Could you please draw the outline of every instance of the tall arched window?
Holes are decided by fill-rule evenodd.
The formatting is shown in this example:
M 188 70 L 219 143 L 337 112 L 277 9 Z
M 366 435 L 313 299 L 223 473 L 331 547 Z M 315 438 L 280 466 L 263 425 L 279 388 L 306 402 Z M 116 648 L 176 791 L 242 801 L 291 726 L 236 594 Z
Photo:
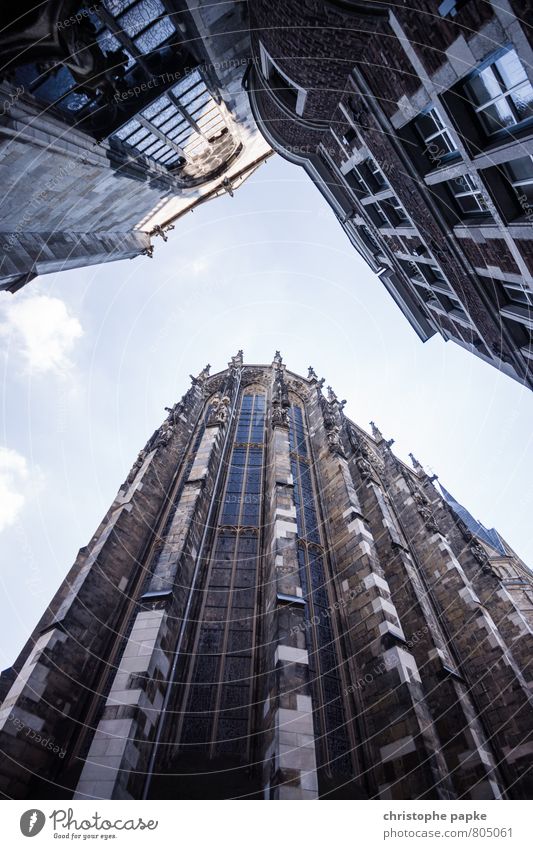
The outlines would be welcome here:
M 200 748 L 204 756 L 230 755 L 248 756 L 251 742 L 254 697 L 253 693 L 257 589 L 260 580 L 259 567 L 265 437 L 265 418 L 266 396 L 264 390 L 247 387 L 242 393 L 227 473 L 221 492 L 216 530 L 204 590 L 200 621 L 181 710 L 186 714 L 180 734 L 180 746 L 183 753 Z

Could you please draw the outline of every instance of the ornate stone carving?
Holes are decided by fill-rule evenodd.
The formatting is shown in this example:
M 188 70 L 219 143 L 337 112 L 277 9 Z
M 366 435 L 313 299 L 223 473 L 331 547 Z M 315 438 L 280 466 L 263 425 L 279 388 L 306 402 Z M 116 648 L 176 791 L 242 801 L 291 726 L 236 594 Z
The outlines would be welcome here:
M 473 539 L 470 544 L 469 549 L 473 556 L 481 566 L 488 566 L 489 557 L 486 551 L 483 547 L 477 540 Z
M 150 233 L 150 236 L 159 236 L 166 242 L 168 241 L 168 237 L 166 233 L 174 229 L 174 224 L 169 224 L 165 226 L 157 225 L 155 226 Z
M 174 428 L 170 421 L 167 419 L 154 434 L 152 445 L 149 447 L 152 449 L 157 449 L 161 447 L 165 447 L 169 442 L 174 432 Z
M 327 430 L 327 434 L 328 444 L 330 449 L 332 453 L 337 454 L 341 456 L 345 456 L 344 449 L 342 444 L 341 435 L 341 430 L 340 426 L 335 424 L 331 428 Z
M 314 379 L 318 379 L 317 375 L 312 366 L 309 366 L 308 369 L 308 378 L 309 380 Z
M 339 402 L 331 387 L 328 387 L 328 401 L 321 396 L 321 401 L 323 413 L 323 419 L 329 448 L 331 452 L 340 456 L 345 457 L 345 453 L 341 437 L 344 422 L 342 411 L 346 401 Z
M 213 406 L 208 422 L 208 426 L 224 426 L 228 420 L 229 414 L 230 399 L 228 395 L 221 396 L 223 397 L 215 396 L 212 402 Z
M 271 421 L 273 426 L 289 427 L 289 417 L 288 412 L 290 407 L 290 403 L 288 395 L 288 387 L 285 381 L 280 359 L 276 368 L 272 393 L 272 416 Z M 280 353 L 276 351 L 276 356 Z
M 210 364 L 207 364 L 196 377 L 189 375 L 193 385 L 203 385 L 209 376 Z
M 430 501 L 422 490 L 418 488 L 414 488 L 412 491 L 412 496 L 414 501 L 417 506 L 418 511 L 422 518 L 426 527 L 435 533 L 442 533 L 430 506 Z
M 372 434 L 377 443 L 383 440 L 383 436 L 381 432 L 378 427 L 377 427 L 373 421 L 371 421 L 370 424 L 372 430 Z
M 143 448 L 139 453 L 125 481 L 120 488 L 123 489 L 132 484 L 140 469 L 143 463 L 146 456 L 146 452 Z
M 360 473 L 363 480 L 369 480 L 373 478 L 373 472 L 372 467 L 369 462 L 364 456 L 361 455 L 357 458 L 356 463 Z
M 232 357 L 228 365 L 231 368 L 239 368 L 243 366 L 243 350 L 240 348 L 236 355 Z
M 271 420 L 273 428 L 274 426 L 289 428 L 289 423 L 288 408 L 284 408 L 276 402 L 273 402 L 272 409 L 272 413 Z

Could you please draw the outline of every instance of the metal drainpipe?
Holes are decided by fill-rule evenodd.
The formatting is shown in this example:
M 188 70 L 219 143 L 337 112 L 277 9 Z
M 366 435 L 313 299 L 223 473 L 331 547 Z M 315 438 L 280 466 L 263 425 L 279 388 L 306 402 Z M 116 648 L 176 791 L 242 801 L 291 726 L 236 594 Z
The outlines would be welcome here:
M 517 352 L 516 345 L 501 318 L 499 311 L 495 314 L 493 305 L 481 286 L 478 285 L 476 275 L 468 266 L 454 242 L 454 237 L 444 219 L 437 205 L 432 198 L 431 191 L 424 192 L 423 199 L 442 230 L 451 253 L 469 279 L 476 294 L 492 319 L 497 325 L 501 337 L 508 346 L 519 381 L 531 384 L 528 364 L 526 364 L 525 375 L 523 358 Z M 389 137 L 395 137 L 395 129 L 381 113 L 361 71 L 354 66 L 352 75 L 359 89 L 359 93 L 363 95 L 367 107 L 372 113 L 381 129 Z M 401 160 L 407 172 L 412 178 L 416 185 L 420 185 L 420 176 L 416 171 L 409 158 L 399 143 L 392 145 L 394 151 Z M 492 360 L 494 361 L 493 353 L 479 332 L 486 349 L 490 351 Z M 472 321 L 472 327 L 477 331 L 476 325 Z
M 224 465 L 223 460 L 226 454 L 240 389 L 243 366 L 241 366 L 238 371 L 235 393 L 229 418 L 226 424 L 226 431 L 214 486 L 212 492 L 208 512 L 206 519 L 190 587 L 186 605 L 175 648 L 172 666 L 166 682 L 167 685 L 160 712 L 155 736 L 149 762 L 142 797 L 143 801 L 147 799 L 163 730 L 165 715 L 169 702 L 183 639 L 188 622 L 200 566 L 215 506 L 215 500 L 222 471 Z

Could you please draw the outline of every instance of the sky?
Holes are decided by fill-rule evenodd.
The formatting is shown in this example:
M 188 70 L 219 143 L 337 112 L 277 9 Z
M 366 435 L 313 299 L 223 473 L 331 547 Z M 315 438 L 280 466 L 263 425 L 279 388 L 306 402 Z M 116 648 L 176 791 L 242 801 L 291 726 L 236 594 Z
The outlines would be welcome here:
M 2 409 L 0 444 L 0 540 L 2 599 L 0 622 L 0 667 L 11 665 L 81 548 L 89 541 L 146 440 L 190 385 L 190 377 L 210 362 L 212 373 L 225 368 L 231 356 L 243 347 L 245 363 L 269 363 L 279 348 L 289 369 L 306 376 L 309 364 L 347 401 L 345 413 L 368 431 L 373 419 L 404 461 L 411 451 L 476 518 L 497 529 L 532 567 L 533 454 L 532 449 L 533 393 L 454 344 L 436 336 L 423 345 L 379 281 L 353 249 L 325 201 L 302 170 L 274 156 L 234 194 L 207 203 L 178 221 L 166 244 L 157 238 L 153 260 L 145 257 L 40 277 L 14 296 L 0 292 L 0 354 Z

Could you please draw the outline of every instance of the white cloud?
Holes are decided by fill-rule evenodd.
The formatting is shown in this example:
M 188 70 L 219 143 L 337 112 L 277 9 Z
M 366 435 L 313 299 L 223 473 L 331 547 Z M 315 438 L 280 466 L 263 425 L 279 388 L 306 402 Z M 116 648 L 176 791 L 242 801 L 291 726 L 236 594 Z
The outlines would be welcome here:
M 27 500 L 27 491 L 30 481 L 30 477 L 26 459 L 15 450 L 0 446 L 0 532 L 14 523 Z
M 28 370 L 35 373 L 51 372 L 64 375 L 72 366 L 70 355 L 75 343 L 84 333 L 78 318 L 70 315 L 64 302 L 57 298 L 44 295 L 19 296 L 15 295 L 9 303 L 3 305 L 4 321 L 0 326 L 0 334 L 10 338 L 10 350 L 21 355 Z

